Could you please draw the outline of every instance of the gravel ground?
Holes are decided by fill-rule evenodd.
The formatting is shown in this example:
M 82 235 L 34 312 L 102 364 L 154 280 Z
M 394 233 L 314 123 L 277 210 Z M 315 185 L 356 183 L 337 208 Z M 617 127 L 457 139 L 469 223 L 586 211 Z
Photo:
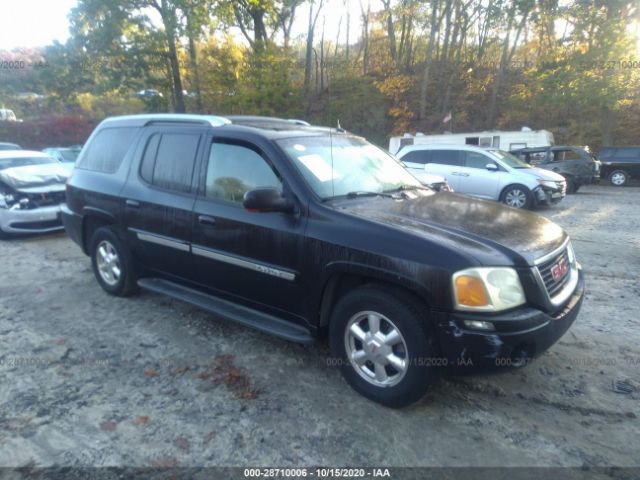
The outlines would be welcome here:
M 482 466 L 638 466 L 640 462 L 640 368 L 640 287 L 637 274 L 640 269 L 640 188 L 586 187 L 557 206 L 539 211 L 564 227 L 572 237 L 577 255 L 586 272 L 587 296 L 577 322 L 551 350 L 525 368 L 496 375 L 444 377 L 418 405 L 394 411 L 368 401 L 351 390 L 334 367 L 328 366 L 329 351 L 325 345 L 299 346 L 217 319 L 194 307 L 146 292 L 128 299 L 112 298 L 101 290 L 92 275 L 89 259 L 63 234 L 14 239 L 0 244 L 0 466 L 140 466 L 289 465 Z M 614 393 L 613 380 L 626 380 L 637 389 L 631 394 Z

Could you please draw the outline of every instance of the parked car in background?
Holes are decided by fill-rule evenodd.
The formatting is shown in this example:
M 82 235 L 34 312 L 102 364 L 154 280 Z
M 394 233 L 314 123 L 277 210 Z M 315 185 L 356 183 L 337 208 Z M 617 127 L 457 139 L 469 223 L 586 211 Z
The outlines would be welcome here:
M 36 233 L 47 232 L 61 229 L 60 205 L 65 202 L 65 183 L 70 173 L 56 160 L 41 152 L 23 150 L 21 151 L 0 151 L 0 237 L 10 233 Z
M 543 169 L 532 167 L 510 153 L 495 149 L 487 149 L 464 145 L 415 145 L 403 147 L 397 156 L 417 178 L 430 174 L 442 175 L 455 192 L 502 202 L 514 208 L 528 208 L 543 204 L 549 205 L 559 202 L 566 194 L 566 181 L 561 175 Z
M 0 142 L 0 151 L 11 150 L 22 150 L 22 147 L 19 145 L 14 143 Z
M 56 159 L 69 171 L 73 169 L 76 161 L 81 151 L 82 147 L 81 145 L 76 145 L 69 147 L 55 147 L 42 149 L 44 153 Z
M 598 158 L 602 165 L 601 177 L 608 179 L 613 186 L 622 186 L 628 183 L 630 178 L 640 178 L 640 146 L 609 146 L 601 148 L 598 154 Z
M 106 119 L 92 133 L 67 184 L 67 203 L 62 208 L 66 231 L 91 259 L 96 280 L 107 293 L 120 296 L 130 295 L 139 287 L 189 302 L 216 314 L 296 342 L 307 343 L 327 333 L 335 364 L 357 392 L 388 406 L 399 407 L 417 401 L 436 378 L 438 370 L 461 359 L 495 369 L 497 358 L 521 366 L 556 342 L 576 319 L 584 293 L 583 275 L 566 231 L 540 215 L 454 194 L 438 194 L 425 187 L 390 155 L 359 137 L 338 130 L 274 121 L 253 128 L 222 117 L 186 115 L 142 115 Z
M 529 148 L 520 149 L 511 151 L 511 153 L 517 156 L 528 164 L 558 173 L 564 177 L 567 183 L 567 193 L 576 193 L 581 186 L 599 182 L 600 176 L 601 163 L 586 148 L 577 146 L 570 146 L 562 145 L 558 146 Z
M 404 147 L 412 145 L 428 145 L 435 144 L 458 145 L 469 145 L 508 151 L 521 148 L 547 146 L 555 145 L 553 133 L 545 130 L 533 130 L 524 126 L 520 131 L 491 131 L 460 133 L 450 133 L 430 135 L 419 133 L 415 135 L 405 134 L 401 136 L 390 137 L 389 152 L 396 154 Z
M 163 94 L 159 91 L 155 89 L 144 89 L 137 92 L 136 96 L 140 98 L 162 98 Z

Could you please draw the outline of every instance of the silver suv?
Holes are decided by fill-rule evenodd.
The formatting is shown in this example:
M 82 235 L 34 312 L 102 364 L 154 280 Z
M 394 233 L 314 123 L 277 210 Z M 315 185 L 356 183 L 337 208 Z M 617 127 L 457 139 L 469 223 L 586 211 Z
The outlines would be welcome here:
M 566 194 L 566 181 L 560 174 L 531 166 L 509 153 L 495 149 L 488 149 L 464 145 L 435 145 L 416 145 L 406 146 L 398 152 L 398 157 L 415 177 L 422 181 L 428 175 L 440 175 L 444 177 L 455 192 L 486 199 L 500 201 L 514 208 L 528 208 L 542 204 L 550 205 L 559 202 Z

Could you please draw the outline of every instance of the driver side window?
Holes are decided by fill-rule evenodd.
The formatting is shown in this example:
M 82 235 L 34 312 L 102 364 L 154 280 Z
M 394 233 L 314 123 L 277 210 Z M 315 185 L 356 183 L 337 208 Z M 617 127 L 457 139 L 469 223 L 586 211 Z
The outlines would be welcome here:
M 211 149 L 207 169 L 205 192 L 206 197 L 237 203 L 242 203 L 244 195 L 248 190 L 263 187 L 272 187 L 282 191 L 282 183 L 270 165 L 258 152 L 244 145 L 238 144 L 217 142 L 213 141 Z

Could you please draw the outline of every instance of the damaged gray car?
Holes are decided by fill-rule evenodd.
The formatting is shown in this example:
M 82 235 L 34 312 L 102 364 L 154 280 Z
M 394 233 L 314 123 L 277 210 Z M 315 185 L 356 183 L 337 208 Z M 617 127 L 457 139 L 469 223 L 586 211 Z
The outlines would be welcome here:
M 47 155 L 40 152 L 24 151 L 0 151 L 0 236 L 15 233 L 43 233 L 62 229 L 60 206 L 65 202 L 65 183 L 69 175 L 68 171 L 56 160 Z

